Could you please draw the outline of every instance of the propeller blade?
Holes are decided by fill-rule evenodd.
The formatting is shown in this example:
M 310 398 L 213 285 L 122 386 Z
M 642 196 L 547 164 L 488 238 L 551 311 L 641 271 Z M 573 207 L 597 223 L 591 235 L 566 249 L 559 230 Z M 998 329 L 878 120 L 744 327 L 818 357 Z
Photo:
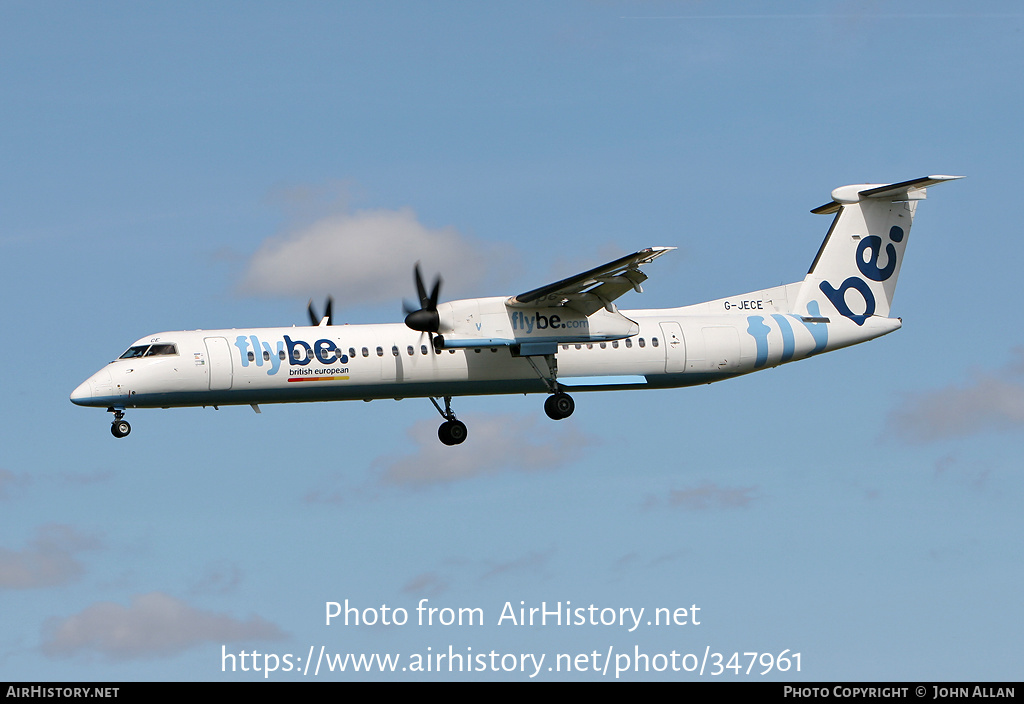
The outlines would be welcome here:
M 435 280 L 429 296 L 424 283 L 419 261 L 414 267 L 414 281 L 420 301 L 420 309 L 414 309 L 407 302 L 403 301 L 403 310 L 406 314 L 405 322 L 407 326 L 414 330 L 427 333 L 431 335 L 438 332 L 440 321 L 437 306 L 442 281 L 439 275 Z
M 429 299 L 429 310 L 436 310 L 442 280 L 440 276 L 438 276 L 435 281 L 434 286 Z
M 417 262 L 414 268 L 414 277 L 421 308 L 428 308 L 429 298 L 428 300 L 420 269 L 419 262 Z
M 307 310 L 311 325 L 315 326 L 319 326 L 325 317 L 327 320 L 327 324 L 332 326 L 333 322 L 332 318 L 333 298 L 329 295 L 326 300 L 325 313 L 323 317 L 317 315 L 312 299 L 309 300 Z

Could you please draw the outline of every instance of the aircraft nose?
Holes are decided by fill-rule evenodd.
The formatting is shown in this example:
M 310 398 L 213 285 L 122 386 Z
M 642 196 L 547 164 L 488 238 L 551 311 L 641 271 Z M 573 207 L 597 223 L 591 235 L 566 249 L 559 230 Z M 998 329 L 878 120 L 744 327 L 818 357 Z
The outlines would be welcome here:
M 90 382 L 86 380 L 79 385 L 70 395 L 70 400 L 77 405 L 86 405 L 88 401 L 92 398 L 93 394 Z
M 110 405 L 106 402 L 111 394 L 112 379 L 110 373 L 107 369 L 102 369 L 80 384 L 70 395 L 70 400 L 77 405 L 84 406 L 97 406 Z

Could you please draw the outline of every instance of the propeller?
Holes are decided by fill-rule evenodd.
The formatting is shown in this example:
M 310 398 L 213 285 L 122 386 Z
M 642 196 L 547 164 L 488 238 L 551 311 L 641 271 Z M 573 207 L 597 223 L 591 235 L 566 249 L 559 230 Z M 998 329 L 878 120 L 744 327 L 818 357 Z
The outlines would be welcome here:
M 444 337 L 439 335 L 440 319 L 437 306 L 442 279 L 437 275 L 431 293 L 427 294 L 418 261 L 414 268 L 414 276 L 421 307 L 415 310 L 407 302 L 403 301 L 403 309 L 406 314 L 405 324 L 410 328 L 427 334 L 435 351 L 439 354 L 444 344 Z
M 440 323 L 437 305 L 442 280 L 439 275 L 435 280 L 432 290 L 428 297 L 418 262 L 414 269 L 415 281 L 420 302 L 419 310 L 413 310 L 408 304 L 403 302 L 403 308 L 406 313 L 405 324 L 412 329 L 433 335 L 438 332 Z
M 308 312 L 310 321 L 312 326 L 319 326 L 324 318 L 326 318 L 326 325 L 333 325 L 332 315 L 333 297 L 327 296 L 325 304 L 325 312 L 323 318 L 317 315 L 311 298 L 309 301 L 307 310 Z

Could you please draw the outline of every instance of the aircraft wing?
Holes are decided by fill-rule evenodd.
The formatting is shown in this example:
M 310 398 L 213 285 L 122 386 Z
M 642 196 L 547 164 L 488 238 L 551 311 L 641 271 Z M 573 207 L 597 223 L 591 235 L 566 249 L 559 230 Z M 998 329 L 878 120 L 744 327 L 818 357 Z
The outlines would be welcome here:
M 513 296 L 505 304 L 511 307 L 526 307 L 571 305 L 575 308 L 595 310 L 602 307 L 608 307 L 613 300 L 630 290 L 642 291 L 640 284 L 648 278 L 639 267 L 676 248 L 673 247 L 650 247 L 620 258 L 563 280 Z

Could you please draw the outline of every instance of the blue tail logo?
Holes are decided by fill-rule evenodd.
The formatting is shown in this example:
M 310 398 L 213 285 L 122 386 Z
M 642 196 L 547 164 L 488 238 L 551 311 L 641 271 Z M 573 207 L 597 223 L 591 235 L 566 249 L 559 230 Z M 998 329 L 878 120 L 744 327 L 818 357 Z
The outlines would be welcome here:
M 876 312 L 876 301 L 867 281 L 856 276 L 850 276 L 837 289 L 825 280 L 818 286 L 840 314 L 860 326 Z M 856 256 L 857 268 L 864 277 L 876 282 L 882 282 L 891 278 L 897 268 L 897 254 L 892 242 L 901 242 L 906 234 L 900 226 L 891 226 L 888 236 L 891 241 L 885 245 L 886 262 L 884 267 L 879 267 L 879 259 L 883 249 L 882 238 L 876 235 L 865 237 L 857 247 Z M 864 300 L 864 312 L 860 314 L 854 313 L 846 301 L 846 293 L 851 289 L 856 290 Z

